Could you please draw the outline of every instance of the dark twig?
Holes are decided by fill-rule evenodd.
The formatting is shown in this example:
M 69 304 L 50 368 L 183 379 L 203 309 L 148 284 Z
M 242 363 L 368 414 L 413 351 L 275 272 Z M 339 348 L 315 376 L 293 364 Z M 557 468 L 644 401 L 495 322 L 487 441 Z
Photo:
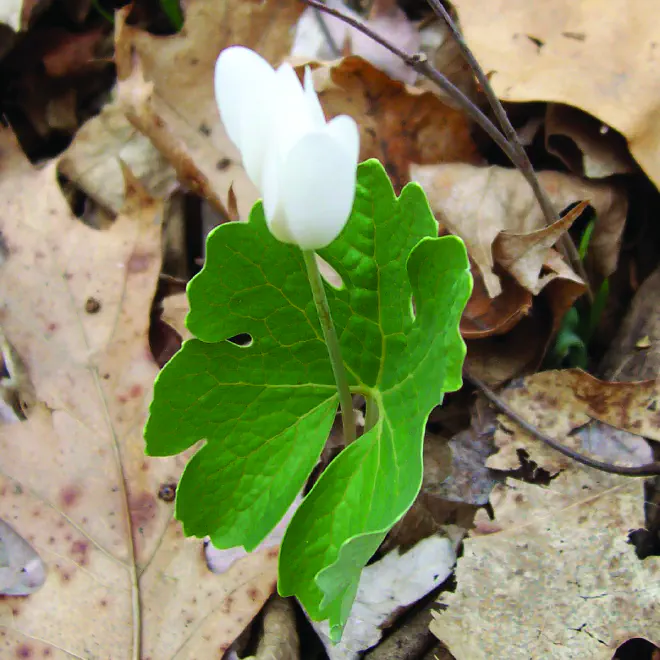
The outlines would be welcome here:
M 474 385 L 503 413 L 515 422 L 528 433 L 550 447 L 575 461 L 595 469 L 608 473 L 634 477 L 647 477 L 660 475 L 660 462 L 649 463 L 641 466 L 617 466 L 587 457 L 563 445 L 545 434 L 528 422 L 482 381 L 464 368 L 464 377 Z
M 396 55 L 412 68 L 420 74 L 430 79 L 461 107 L 471 119 L 481 126 L 486 133 L 492 138 L 511 160 L 515 165 L 517 156 L 515 151 L 503 134 L 483 113 L 476 105 L 435 68 L 429 64 L 425 55 L 421 54 L 412 55 L 403 51 L 361 22 L 334 9 L 326 6 L 318 0 L 304 0 L 306 4 L 320 11 L 337 18 L 358 30 Z
M 340 57 L 341 51 L 334 39 L 334 38 L 329 29 L 321 12 L 318 8 L 314 7 L 313 10 L 316 21 L 334 57 Z
M 439 0 L 426 0 L 433 10 L 447 25 L 468 64 L 472 70 L 486 96 L 509 143 L 513 146 L 517 157 L 513 162 L 525 177 L 533 191 L 545 217 L 547 225 L 551 225 L 559 219 L 550 199 L 541 185 L 525 150 L 500 101 L 494 91 L 487 76 L 471 51 L 449 13 Z M 572 266 L 584 281 L 586 285 L 590 299 L 594 300 L 589 284 L 589 279 L 578 251 L 569 234 L 563 234 L 560 240 L 560 245 Z
M 523 148 L 525 162 L 520 157 L 515 141 L 509 141 L 506 137 L 474 103 L 439 71 L 429 63 L 424 53 L 410 54 L 402 50 L 361 22 L 336 10 L 326 6 L 318 0 L 304 0 L 306 4 L 319 11 L 335 17 L 361 32 L 397 56 L 415 71 L 431 80 L 446 94 L 476 123 L 485 131 L 502 150 L 513 164 L 517 167 L 528 182 L 539 202 L 548 223 L 551 224 L 557 217 L 556 213 L 540 185 Z M 578 256 L 576 263 L 571 255 L 577 251 L 569 236 L 565 234 L 561 239 L 562 245 L 570 243 L 564 250 L 568 259 L 585 282 L 590 299 L 593 299 L 584 267 Z

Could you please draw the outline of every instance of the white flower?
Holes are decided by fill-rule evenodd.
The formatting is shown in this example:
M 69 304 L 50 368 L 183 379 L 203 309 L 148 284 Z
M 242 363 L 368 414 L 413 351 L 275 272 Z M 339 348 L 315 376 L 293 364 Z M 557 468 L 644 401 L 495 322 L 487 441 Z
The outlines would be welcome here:
M 359 135 L 356 122 L 343 114 L 327 123 L 314 88 L 310 71 L 306 68 L 303 88 L 290 64 L 282 64 L 276 71 L 258 54 L 244 47 L 233 46 L 224 50 L 218 58 L 215 70 L 215 93 L 221 117 L 228 135 L 240 151 L 247 174 L 262 194 L 266 218 L 270 231 L 279 240 L 309 250 L 325 247 L 337 237 L 347 222 L 354 201 L 359 147 Z

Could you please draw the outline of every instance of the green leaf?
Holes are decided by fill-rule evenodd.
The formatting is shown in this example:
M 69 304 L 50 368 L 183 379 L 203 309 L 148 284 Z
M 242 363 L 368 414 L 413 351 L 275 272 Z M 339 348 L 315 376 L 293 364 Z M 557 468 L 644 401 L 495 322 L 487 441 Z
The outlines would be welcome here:
M 456 237 L 436 238 L 437 226 L 420 186 L 409 183 L 397 200 L 381 163 L 372 160 L 360 165 L 355 205 L 345 231 L 319 255 L 336 270 L 343 282 L 341 290 L 325 285 L 352 390 L 372 398 L 379 408 L 377 425 L 333 460 L 293 517 L 280 552 L 280 593 L 297 595 L 314 619 L 329 618 L 335 637 L 339 636 L 354 599 L 360 572 L 389 529 L 411 505 L 421 486 L 423 430 L 429 413 L 447 391 L 459 389 L 465 348 L 458 331 L 459 319 L 472 287 L 464 244 Z M 187 534 L 210 535 L 217 546 L 254 548 L 281 518 L 313 469 L 330 429 L 338 403 L 332 373 L 299 249 L 276 242 L 266 228 L 261 205 L 256 204 L 247 223 L 229 223 L 218 228 L 208 237 L 206 266 L 189 286 L 191 312 L 186 323 L 197 339 L 187 342 L 159 375 L 145 435 L 150 455 L 175 455 L 203 438 L 207 442 L 187 466 L 178 488 L 176 512 Z M 240 333 L 249 333 L 253 343 L 242 348 L 225 340 Z

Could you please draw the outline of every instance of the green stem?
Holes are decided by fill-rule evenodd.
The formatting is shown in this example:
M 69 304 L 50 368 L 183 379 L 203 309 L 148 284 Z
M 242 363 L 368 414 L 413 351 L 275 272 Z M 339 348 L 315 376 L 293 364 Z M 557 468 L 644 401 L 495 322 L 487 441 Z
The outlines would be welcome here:
M 371 396 L 366 396 L 366 404 L 365 427 L 364 431 L 365 433 L 372 429 L 375 425 L 378 420 L 378 405 L 375 399 Z
M 345 367 L 341 354 L 339 342 L 331 315 L 323 281 L 316 261 L 314 251 L 304 250 L 302 251 L 313 296 L 329 355 L 336 384 L 338 389 L 344 435 L 345 440 L 348 445 L 356 439 L 356 429 L 353 412 L 352 399 Z

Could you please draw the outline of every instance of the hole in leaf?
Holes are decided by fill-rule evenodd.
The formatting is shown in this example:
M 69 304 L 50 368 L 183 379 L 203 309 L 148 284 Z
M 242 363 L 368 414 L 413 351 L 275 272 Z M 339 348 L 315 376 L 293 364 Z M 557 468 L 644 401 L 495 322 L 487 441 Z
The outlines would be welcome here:
M 316 259 L 322 278 L 332 287 L 337 290 L 340 290 L 344 288 L 344 283 L 341 277 L 337 271 L 317 254 Z
M 242 333 L 228 339 L 228 341 L 232 343 L 242 347 L 246 347 L 250 346 L 253 342 L 252 336 L 247 333 Z
M 613 657 L 613 660 L 654 660 L 657 656 L 658 647 L 646 639 L 640 638 L 632 638 L 619 646 Z

